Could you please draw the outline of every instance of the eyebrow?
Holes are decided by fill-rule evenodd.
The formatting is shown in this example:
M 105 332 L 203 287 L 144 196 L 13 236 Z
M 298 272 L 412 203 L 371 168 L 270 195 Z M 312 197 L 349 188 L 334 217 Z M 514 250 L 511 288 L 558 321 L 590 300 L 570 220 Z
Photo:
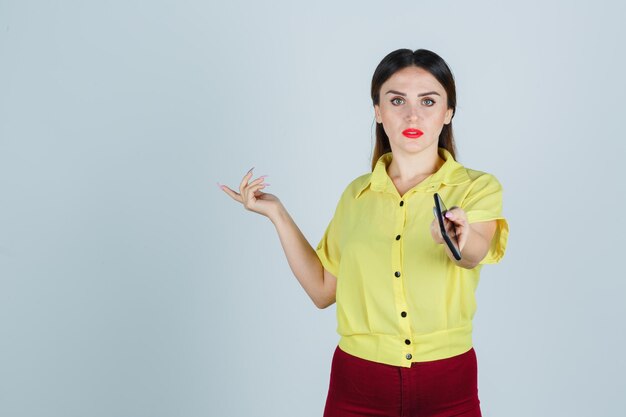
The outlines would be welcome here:
M 418 94 L 418 97 L 422 97 L 428 95 L 436 95 L 440 96 L 440 94 L 434 91 L 431 91 L 429 92 Z M 395 90 L 390 90 L 385 93 L 385 94 L 389 94 L 390 93 L 400 95 L 406 97 L 406 94 Z

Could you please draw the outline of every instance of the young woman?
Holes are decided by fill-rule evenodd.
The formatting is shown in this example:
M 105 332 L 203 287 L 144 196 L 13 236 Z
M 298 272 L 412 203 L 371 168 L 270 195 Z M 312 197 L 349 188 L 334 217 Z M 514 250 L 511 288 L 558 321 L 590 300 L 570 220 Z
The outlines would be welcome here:
M 342 193 L 333 217 L 314 251 L 277 197 L 262 191 L 266 186 L 263 176 L 251 181 L 252 169 L 243 177 L 238 193 L 223 185 L 219 187 L 247 209 L 266 216 L 273 222 L 293 273 L 317 307 L 324 308 L 336 302 L 339 342 L 333 357 L 324 417 L 379 416 L 481 416 L 477 382 L 477 359 L 472 343 L 472 319 L 476 310 L 475 295 L 482 264 L 499 262 L 505 252 L 509 227 L 502 213 L 502 187 L 493 175 L 465 167 L 456 161 L 452 124 L 456 106 L 456 91 L 452 73 L 443 59 L 432 51 L 401 49 L 389 53 L 380 63 L 373 74 L 371 92 L 376 122 L 376 144 L 372 161 L 372 171 L 353 180 Z M 445 243 L 433 211 L 435 192 L 450 207 L 445 216 L 446 229 L 456 233 L 462 259 L 457 261 Z

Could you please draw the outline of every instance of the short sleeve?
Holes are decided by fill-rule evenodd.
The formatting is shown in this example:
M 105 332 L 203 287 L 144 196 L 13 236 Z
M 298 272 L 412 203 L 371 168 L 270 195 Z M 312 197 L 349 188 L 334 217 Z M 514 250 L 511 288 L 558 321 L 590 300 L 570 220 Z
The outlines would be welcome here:
M 324 268 L 336 277 L 338 277 L 340 258 L 341 260 L 340 239 L 342 220 L 345 192 L 343 193 L 335 209 L 335 212 L 326 229 L 323 236 L 316 247 L 316 252 Z
M 507 221 L 502 214 L 502 206 L 503 188 L 498 180 L 491 174 L 484 173 L 484 174 L 475 179 L 468 194 L 463 201 L 461 207 L 466 212 L 469 223 L 479 222 L 493 220 L 497 221 L 495 233 L 490 245 L 489 251 L 479 264 L 494 264 L 499 262 L 505 254 L 509 231 L 509 226 Z

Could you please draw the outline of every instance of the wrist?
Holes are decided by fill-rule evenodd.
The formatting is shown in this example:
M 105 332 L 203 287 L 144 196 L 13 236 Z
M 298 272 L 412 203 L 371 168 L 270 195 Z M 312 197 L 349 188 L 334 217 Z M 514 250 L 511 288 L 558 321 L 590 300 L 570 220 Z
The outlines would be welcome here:
M 269 213 L 268 217 L 273 224 L 276 225 L 279 223 L 283 222 L 289 218 L 289 214 L 285 208 L 282 204 L 279 204 L 273 211 Z

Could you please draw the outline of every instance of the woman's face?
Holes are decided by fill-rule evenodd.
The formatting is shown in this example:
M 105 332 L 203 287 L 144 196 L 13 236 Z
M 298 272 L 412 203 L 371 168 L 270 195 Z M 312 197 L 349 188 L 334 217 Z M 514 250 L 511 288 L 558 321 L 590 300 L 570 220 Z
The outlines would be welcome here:
M 427 71 L 419 67 L 411 66 L 399 70 L 383 83 L 380 92 L 379 105 L 375 105 L 375 115 L 377 123 L 382 123 L 385 132 L 389 138 L 392 151 L 395 153 L 399 151 L 405 153 L 417 153 L 429 147 L 438 145 L 438 138 L 444 124 L 449 124 L 454 110 L 447 108 L 447 97 L 444 87 Z M 402 133 L 407 129 L 420 130 L 422 134 L 418 132 L 407 132 L 409 136 Z

